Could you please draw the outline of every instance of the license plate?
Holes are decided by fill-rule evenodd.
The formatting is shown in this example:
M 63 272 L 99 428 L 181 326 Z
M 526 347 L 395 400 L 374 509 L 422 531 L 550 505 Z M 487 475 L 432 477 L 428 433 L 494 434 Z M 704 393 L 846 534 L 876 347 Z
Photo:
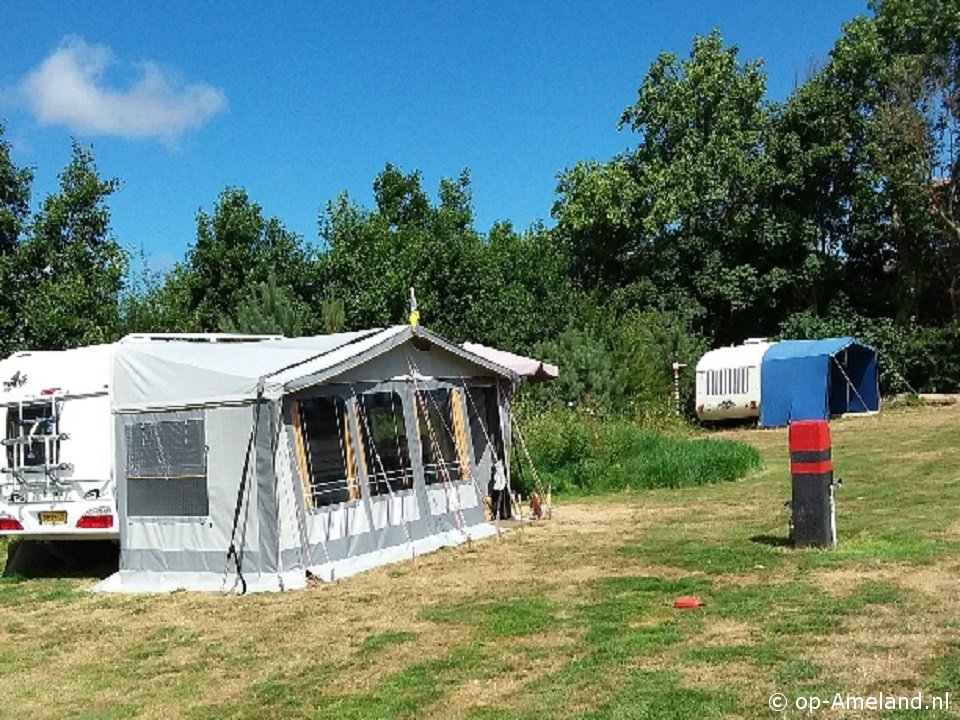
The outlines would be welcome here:
M 46 525 L 67 524 L 67 511 L 46 511 L 39 513 L 39 518 L 40 524 Z

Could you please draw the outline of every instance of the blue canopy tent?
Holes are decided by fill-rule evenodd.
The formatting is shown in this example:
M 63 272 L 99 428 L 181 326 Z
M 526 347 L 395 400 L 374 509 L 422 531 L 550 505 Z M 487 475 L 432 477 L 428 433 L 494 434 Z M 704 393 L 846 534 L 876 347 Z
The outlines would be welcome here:
M 792 340 L 775 343 L 764 354 L 761 365 L 761 380 L 760 427 L 774 427 L 786 425 L 792 420 L 828 419 L 830 415 L 860 412 L 874 412 L 879 410 L 879 393 L 876 350 L 850 337 L 815 340 Z

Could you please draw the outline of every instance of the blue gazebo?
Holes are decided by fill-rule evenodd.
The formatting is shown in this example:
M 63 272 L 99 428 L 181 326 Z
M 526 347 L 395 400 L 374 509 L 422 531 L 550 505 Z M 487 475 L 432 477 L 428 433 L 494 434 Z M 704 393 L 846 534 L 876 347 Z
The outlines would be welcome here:
M 879 392 L 876 349 L 851 337 L 814 340 L 788 340 L 775 343 L 764 354 L 761 365 L 761 380 L 760 427 L 768 428 L 786 425 L 793 420 L 827 419 L 832 415 L 860 412 L 875 412 L 879 410 Z

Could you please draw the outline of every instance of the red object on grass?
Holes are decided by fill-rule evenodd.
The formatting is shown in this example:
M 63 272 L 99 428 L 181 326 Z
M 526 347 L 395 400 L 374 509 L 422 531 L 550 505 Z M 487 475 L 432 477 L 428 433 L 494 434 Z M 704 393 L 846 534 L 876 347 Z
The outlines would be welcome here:
M 678 609 L 691 609 L 703 607 L 704 603 L 701 598 L 694 596 L 680 596 L 675 599 L 674 603 L 674 607 Z

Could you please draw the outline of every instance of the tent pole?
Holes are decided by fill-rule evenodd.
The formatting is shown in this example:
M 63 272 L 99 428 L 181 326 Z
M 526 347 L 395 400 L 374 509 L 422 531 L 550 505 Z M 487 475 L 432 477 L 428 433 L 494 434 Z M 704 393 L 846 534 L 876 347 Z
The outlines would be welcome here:
M 850 409 L 850 391 L 851 385 L 848 378 L 846 390 L 846 408 L 848 412 Z M 849 369 L 849 364 L 848 349 L 844 349 L 844 368 Z

